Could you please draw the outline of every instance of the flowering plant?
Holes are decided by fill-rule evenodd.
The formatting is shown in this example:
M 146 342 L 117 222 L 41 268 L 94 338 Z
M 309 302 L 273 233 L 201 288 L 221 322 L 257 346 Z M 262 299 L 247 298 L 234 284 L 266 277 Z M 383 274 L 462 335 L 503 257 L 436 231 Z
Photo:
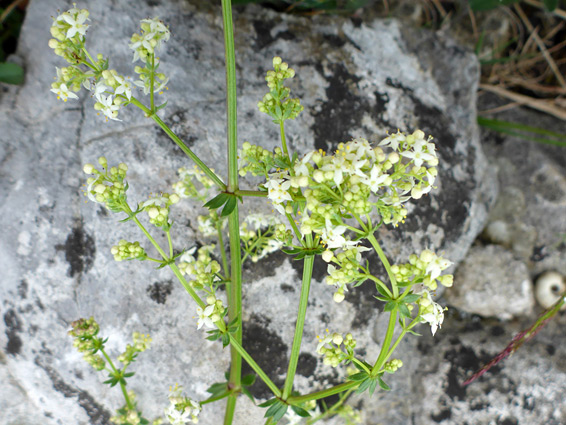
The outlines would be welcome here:
M 49 46 L 70 65 L 57 70 L 57 79 L 51 90 L 62 100 L 75 99 L 82 86 L 93 94 L 96 109 L 108 120 L 117 120 L 122 107 L 134 105 L 157 123 L 194 163 L 194 167 L 179 169 L 180 179 L 171 190 L 132 205 L 128 199 L 127 164 L 110 165 L 102 155 L 97 165 L 86 164 L 83 171 L 88 175 L 85 196 L 137 225 L 152 246 L 121 240 L 110 250 L 116 261 L 152 261 L 170 269 L 196 304 L 196 328 L 207 330 L 207 339 L 230 346 L 231 366 L 226 382 L 210 385 L 210 398 L 199 402 L 182 395 L 182 387 L 173 387 L 163 416 L 172 424 L 196 423 L 204 405 L 226 398 L 225 424 L 231 423 L 239 394 L 251 395 L 247 388 L 258 376 L 274 395 L 262 404 L 268 424 L 275 424 L 285 416 L 290 424 L 302 419 L 309 423 L 337 413 L 353 424 L 360 416 L 344 403 L 352 392 L 373 394 L 378 389 L 389 390 L 384 376 L 396 372 L 404 363 L 393 355 L 401 340 L 422 322 L 430 325 L 433 336 L 443 323 L 444 310 L 430 295 L 440 284 L 449 287 L 453 282 L 452 275 L 442 274 L 453 263 L 428 249 L 410 256 L 408 263 L 391 265 L 375 235 L 380 226 L 399 227 L 408 213 L 407 202 L 419 199 L 434 188 L 439 162 L 432 137 L 419 130 L 408 134 L 398 131 L 374 145 L 362 138 L 340 143 L 334 152 L 290 153 L 286 142 L 285 121 L 296 118 L 304 110 L 299 99 L 292 98 L 286 85 L 296 72 L 279 57 L 275 57 L 265 78 L 269 90 L 258 104 L 259 111 L 268 115 L 279 128 L 281 145 L 272 152 L 246 141 L 238 151 L 236 132 L 235 64 L 230 0 L 222 0 L 225 31 L 228 108 L 228 174 L 226 182 L 187 147 L 156 113 L 166 104 L 157 106 L 155 100 L 169 80 L 160 70 L 157 52 L 170 37 L 169 27 L 157 19 L 142 19 L 140 32 L 131 36 L 132 61 L 144 64 L 133 69 L 139 77 L 135 81 L 110 68 L 108 59 L 99 54 L 94 60 L 85 46 L 90 12 L 75 7 L 54 19 Z M 295 393 L 293 384 L 301 345 L 315 255 L 327 262 L 326 284 L 333 288 L 333 301 L 341 304 L 350 290 L 368 281 L 376 288 L 376 297 L 390 317 L 378 358 L 366 359 L 356 352 L 355 335 L 327 331 L 319 340 L 316 352 L 328 367 L 351 366 L 350 372 L 339 385 L 306 394 Z M 296 326 L 285 383 L 280 389 L 242 346 L 242 263 L 247 260 L 256 262 L 279 249 L 304 264 Z M 135 404 L 135 395 L 126 390 L 127 368 L 149 345 L 149 337 L 134 333 L 134 341 L 118 359 L 125 367 L 117 370 L 105 350 L 106 340 L 98 337 L 99 325 L 92 319 L 75 321 L 71 333 L 79 350 L 96 370 L 109 372 L 109 385 L 120 384 L 126 404 L 112 420 L 115 424 L 149 424 Z M 187 197 L 209 209 L 197 219 L 203 237 L 217 240 L 199 247 L 176 249 L 172 244 L 170 209 Z M 277 215 L 269 217 L 253 213 L 241 221 L 237 202 L 256 197 L 270 203 Z M 388 278 L 374 275 L 363 259 L 366 251 L 376 251 Z M 240 190 L 238 178 L 249 174 L 262 178 L 256 190 Z M 316 401 L 340 393 L 339 403 L 321 410 Z M 168 246 L 162 247 L 151 234 L 157 231 L 165 234 Z M 249 364 L 255 375 L 241 376 L 242 360 Z M 135 96 L 137 88 L 150 99 L 145 104 Z M 224 241 L 227 226 L 229 257 Z

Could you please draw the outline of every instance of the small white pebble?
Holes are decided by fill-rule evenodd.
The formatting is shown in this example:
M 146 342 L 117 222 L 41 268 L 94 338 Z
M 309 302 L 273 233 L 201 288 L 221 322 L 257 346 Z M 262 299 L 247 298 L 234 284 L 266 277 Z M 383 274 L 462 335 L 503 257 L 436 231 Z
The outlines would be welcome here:
M 552 307 L 559 299 L 561 295 L 566 289 L 566 284 L 564 280 L 564 276 L 554 271 L 550 271 L 542 274 L 536 281 L 535 296 L 538 303 L 545 309 Z M 562 308 L 562 309 L 566 309 L 566 303 Z

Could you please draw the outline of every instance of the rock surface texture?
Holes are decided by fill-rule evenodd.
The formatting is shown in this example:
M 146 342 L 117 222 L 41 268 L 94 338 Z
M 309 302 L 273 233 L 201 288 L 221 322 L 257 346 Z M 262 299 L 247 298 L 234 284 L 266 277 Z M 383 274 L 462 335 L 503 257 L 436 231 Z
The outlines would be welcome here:
M 48 0 L 30 2 L 17 57 L 26 67 L 26 83 L 21 87 L 3 87 L 0 102 L 0 200 L 1 240 L 0 333 L 0 425 L 105 424 L 121 402 L 119 392 L 102 384 L 103 377 L 93 372 L 74 350 L 66 333 L 72 320 L 95 315 L 114 352 L 122 350 L 134 330 L 152 334 L 154 344 L 131 369 L 137 372 L 131 384 L 147 417 L 159 415 L 167 404 L 167 388 L 178 381 L 194 399 L 205 399 L 207 386 L 222 380 L 228 365 L 228 352 L 196 330 L 195 306 L 171 274 L 145 263 L 114 263 L 109 250 L 120 238 L 143 241 L 137 229 L 96 205 L 84 203 L 82 165 L 102 156 L 129 164 L 130 200 L 142 201 L 152 192 L 169 190 L 177 168 L 192 165 L 162 131 L 131 106 L 120 114 L 123 122 L 106 122 L 92 109 L 92 99 L 84 92 L 79 101 L 59 102 L 49 90 L 56 67 L 64 64 L 46 47 L 52 15 L 71 6 L 71 2 Z M 480 146 L 475 116 L 478 67 L 474 56 L 447 39 L 426 32 L 406 29 L 396 21 L 365 22 L 359 19 L 289 17 L 251 6 L 234 11 L 239 103 L 239 138 L 273 149 L 278 141 L 277 128 L 255 108 L 266 89 L 263 77 L 275 54 L 284 57 L 298 72 L 291 86 L 293 95 L 301 98 L 306 111 L 287 128 L 291 149 L 301 153 L 314 148 L 329 151 L 355 136 L 377 141 L 388 131 L 422 129 L 436 138 L 440 160 L 438 189 L 412 206 L 406 223 L 398 229 L 382 229 L 380 237 L 392 261 L 405 261 L 410 253 L 430 247 L 459 263 L 485 225 L 499 186 Z M 506 326 L 454 314 L 433 339 L 423 326 L 421 338 L 409 338 L 398 350 L 405 365 L 389 382 L 394 391 L 356 400 L 365 424 L 462 424 L 565 423 L 559 395 L 564 392 L 565 348 L 553 338 L 561 329 L 550 326 L 548 332 L 479 385 L 463 389 L 458 383 L 506 344 L 521 323 Z M 161 57 L 163 71 L 171 78 L 162 117 L 192 149 L 223 176 L 226 170 L 225 148 L 223 44 L 221 10 L 207 2 L 95 0 L 80 3 L 92 12 L 87 44 L 91 52 L 109 55 L 112 67 L 127 75 L 133 75 L 127 44 L 140 19 L 158 16 L 170 26 L 173 35 Z M 293 332 L 301 269 L 281 253 L 244 268 L 245 345 L 278 384 L 283 383 Z M 324 366 L 316 354 L 316 334 L 326 329 L 354 333 L 366 358 L 375 358 L 386 326 L 369 285 L 350 292 L 344 303 L 334 304 L 321 266 L 315 272 L 296 387 L 302 393 L 340 381 L 339 372 Z M 174 210 L 176 223 L 175 246 L 181 249 L 195 246 L 197 206 L 185 204 Z M 235 424 L 261 424 L 263 412 L 241 397 L 236 414 Z M 546 191 L 539 196 L 560 210 L 554 187 L 561 184 L 559 166 L 554 174 L 539 172 Z M 223 405 L 206 406 L 199 424 L 222 424 Z M 246 201 L 242 212 L 272 210 L 265 201 Z M 267 395 L 260 385 L 252 390 L 259 398 Z

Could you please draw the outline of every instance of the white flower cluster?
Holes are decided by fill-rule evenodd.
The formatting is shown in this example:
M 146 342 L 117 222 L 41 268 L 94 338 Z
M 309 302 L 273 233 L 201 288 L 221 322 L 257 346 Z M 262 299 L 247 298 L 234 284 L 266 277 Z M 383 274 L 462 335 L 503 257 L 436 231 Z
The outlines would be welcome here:
M 433 300 L 429 291 L 434 291 L 438 286 L 438 282 L 447 288 L 453 286 L 453 274 L 440 275 L 443 271 L 450 267 L 453 263 L 429 250 L 423 250 L 420 255 L 412 254 L 409 258 L 409 263 L 391 266 L 391 270 L 399 284 L 408 290 L 412 287 L 415 294 L 420 295 L 420 298 L 414 302 L 419 308 L 419 315 L 421 319 L 421 323 L 428 323 L 431 327 L 431 332 L 434 335 L 443 322 L 445 309 Z
M 89 17 L 89 12 L 85 9 L 78 9 L 74 7 L 56 17 L 50 31 L 52 36 L 59 42 L 62 43 L 69 41 L 76 44 L 81 42 L 85 39 L 86 31 L 90 25 L 85 24 Z M 63 56 L 61 51 L 56 50 L 56 54 Z M 58 48 L 66 48 L 62 46 Z
M 127 185 L 124 181 L 128 168 L 126 164 L 121 163 L 116 167 L 111 167 L 109 170 L 106 157 L 99 157 L 98 162 L 103 167 L 103 172 L 98 171 L 93 164 L 85 164 L 83 170 L 86 174 L 96 176 L 87 178 L 87 187 L 85 194 L 90 200 L 96 203 L 104 204 L 107 208 L 114 212 L 122 211 L 126 198 Z
M 344 249 L 356 244 L 343 236 L 348 228 L 337 218 L 353 214 L 360 216 L 367 214 L 375 207 L 379 212 L 384 223 L 396 225 L 403 220 L 407 213 L 404 203 L 410 199 L 418 199 L 431 190 L 437 171 L 435 167 L 438 163 L 433 143 L 429 139 L 425 140 L 423 131 L 418 130 L 410 135 L 397 133 L 381 141 L 378 147 L 372 147 L 366 139 L 358 139 L 340 144 L 334 155 L 328 155 L 320 151 L 313 151 L 296 161 L 292 170 L 283 170 L 270 174 L 265 186 L 268 191 L 268 197 L 276 210 L 283 214 L 292 212 L 292 203 L 304 197 L 306 205 L 302 218 L 301 231 L 304 235 L 313 232 L 320 235 L 324 243 L 330 248 L 340 248 Z M 387 147 L 393 152 L 386 154 L 382 148 Z
M 185 425 L 188 423 L 198 423 L 198 417 L 202 409 L 199 403 L 183 395 L 182 392 L 183 388 L 176 384 L 175 387 L 170 389 L 169 400 L 170 404 L 165 410 L 165 416 L 171 425 Z
M 168 78 L 164 74 L 156 72 L 160 61 L 154 57 L 155 50 L 171 37 L 169 31 L 162 22 L 156 19 L 146 19 L 141 21 L 142 34 L 136 34 L 132 36 L 130 47 L 134 50 L 134 61 L 139 59 L 145 62 L 151 57 L 151 63 L 146 63 L 145 68 L 135 67 L 135 72 L 140 74 L 140 79 L 134 82 L 129 78 L 119 74 L 114 70 L 108 70 L 108 60 L 101 55 L 96 56 L 96 62 L 88 53 L 85 47 L 85 38 L 89 13 L 86 9 L 72 8 L 55 18 L 51 30 L 51 34 L 54 38 L 48 42 L 50 48 L 72 65 L 68 67 L 57 69 L 56 81 L 51 85 L 51 89 L 61 100 L 78 99 L 77 92 L 83 87 L 92 92 L 95 102 L 95 110 L 100 112 L 108 119 L 119 121 L 118 114 L 120 108 L 130 103 L 134 85 L 142 88 L 145 94 L 149 94 L 152 86 L 155 93 L 162 90 L 168 82 Z
M 196 164 L 193 168 L 188 169 L 183 167 L 178 170 L 178 174 L 181 180 L 173 184 L 174 191 L 182 198 L 194 198 L 205 202 L 209 194 L 209 189 L 214 187 L 214 182 L 208 177 L 204 173 Z M 200 184 L 197 186 L 196 181 Z
M 141 32 L 133 34 L 129 46 L 134 52 L 133 62 L 140 60 L 145 63 L 153 54 L 154 56 L 156 50 L 160 49 L 162 42 L 167 42 L 170 37 L 170 32 L 167 26 L 163 22 L 156 18 L 152 19 L 144 19 L 140 21 Z
M 153 85 L 153 92 L 158 93 L 165 87 L 169 79 L 162 73 L 157 72 L 160 63 L 159 58 L 155 57 L 156 51 L 161 48 L 162 43 L 168 41 L 170 37 L 170 32 L 163 22 L 156 18 L 152 19 L 145 19 L 141 21 L 141 34 L 137 33 L 133 34 L 129 46 L 134 52 L 133 63 L 140 59 L 145 65 L 145 67 L 136 66 L 134 70 L 138 74 L 140 79 L 134 82 L 136 86 L 141 87 L 146 95 L 149 94 Z

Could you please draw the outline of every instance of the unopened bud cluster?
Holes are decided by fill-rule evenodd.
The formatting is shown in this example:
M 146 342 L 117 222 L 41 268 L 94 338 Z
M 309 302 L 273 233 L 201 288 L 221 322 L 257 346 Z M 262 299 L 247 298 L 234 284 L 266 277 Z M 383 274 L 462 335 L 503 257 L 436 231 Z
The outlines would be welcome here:
M 360 272 L 362 261 L 362 252 L 370 249 L 360 246 L 356 246 L 347 249 L 335 255 L 329 249 L 323 253 L 323 259 L 330 263 L 327 268 L 326 284 L 336 286 L 336 291 L 333 297 L 334 301 L 338 303 L 342 302 L 345 297 L 345 292 L 349 290 L 346 285 L 352 283 L 357 282 L 366 278 L 366 271 Z
M 125 366 L 129 365 L 133 361 L 134 361 L 139 353 L 149 349 L 152 340 L 149 335 L 145 335 L 138 332 L 133 332 L 133 345 L 128 344 L 125 351 L 120 355 L 116 358 Z
M 132 259 L 144 260 L 147 256 L 143 247 L 141 247 L 139 242 L 129 242 L 122 239 L 119 243 L 111 248 L 111 252 L 114 257 L 115 261 L 134 260 Z
M 183 275 L 189 275 L 191 279 L 189 283 L 195 289 L 208 289 L 213 295 L 214 289 L 218 283 L 219 279 L 217 275 L 221 269 L 219 263 L 211 258 L 211 254 L 214 248 L 214 245 L 205 245 L 198 249 L 196 259 L 193 255 L 195 250 L 185 252 L 180 258 L 179 269 Z
M 268 71 L 265 78 L 270 92 L 264 96 L 262 101 L 258 103 L 258 109 L 262 112 L 267 114 L 275 120 L 278 124 L 288 119 L 295 119 L 304 108 L 300 103 L 300 99 L 293 99 L 289 97 L 290 90 L 283 85 L 284 80 L 293 78 L 296 72 L 285 63 L 280 57 L 274 57 L 273 62 L 273 70 Z
M 80 319 L 71 323 L 72 329 L 67 333 L 74 338 L 73 345 L 79 352 L 83 353 L 83 359 L 96 370 L 103 370 L 106 364 L 104 359 L 98 353 L 100 349 L 104 347 L 104 339 L 97 337 L 99 326 L 92 316 L 90 319 Z
M 403 362 L 399 359 L 394 359 L 389 361 L 384 364 L 383 369 L 388 373 L 392 373 L 396 372 L 399 368 L 403 366 Z
M 170 228 L 171 224 L 169 221 L 170 206 L 179 202 L 180 198 L 177 194 L 162 193 L 161 196 L 153 197 L 141 204 L 140 207 L 147 213 L 150 223 L 159 228 L 166 230 Z
M 412 254 L 409 258 L 409 263 L 397 265 L 393 265 L 391 269 L 399 283 L 407 286 L 416 282 L 420 282 L 426 287 L 431 290 L 437 289 L 437 281 L 446 287 L 451 287 L 453 283 L 453 274 L 441 275 L 442 272 L 454 263 L 440 256 L 429 250 L 423 250 L 419 256 Z
M 131 390 L 127 392 L 130 405 L 126 404 L 122 408 L 118 410 L 118 414 L 110 418 L 110 422 L 117 425 L 122 425 L 126 424 L 133 425 L 137 425 L 149 422 L 142 422 L 142 418 L 137 408 L 137 397 L 134 391 Z M 154 421 L 152 425 L 156 425 L 156 421 Z M 163 423 L 161 422 L 157 422 L 158 424 Z
M 87 187 L 85 194 L 91 201 L 105 205 L 110 211 L 117 212 L 123 211 L 126 201 L 126 192 L 129 186 L 124 182 L 128 168 L 126 164 L 121 163 L 116 167 L 112 167 L 108 170 L 108 164 L 105 157 L 99 157 L 98 162 L 104 171 L 100 171 L 92 164 L 87 164 L 82 168 L 86 174 L 96 176 L 87 178 Z
M 274 153 L 257 145 L 253 145 L 248 142 L 244 142 L 241 149 L 238 153 L 239 162 L 238 166 L 239 170 L 239 174 L 243 177 L 250 173 L 254 176 L 258 176 L 259 175 L 267 177 L 269 172 L 274 166 L 275 157 L 281 157 L 281 148 L 276 148 Z
M 328 365 L 336 367 L 343 361 L 351 360 L 354 354 L 353 351 L 356 345 L 356 341 L 353 337 L 351 333 L 349 333 L 344 336 L 338 333 L 330 333 L 326 329 L 326 335 L 322 337 L 320 336 L 316 336 L 319 342 L 317 346 L 317 353 L 324 356 L 323 364 Z

